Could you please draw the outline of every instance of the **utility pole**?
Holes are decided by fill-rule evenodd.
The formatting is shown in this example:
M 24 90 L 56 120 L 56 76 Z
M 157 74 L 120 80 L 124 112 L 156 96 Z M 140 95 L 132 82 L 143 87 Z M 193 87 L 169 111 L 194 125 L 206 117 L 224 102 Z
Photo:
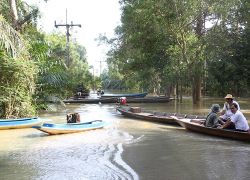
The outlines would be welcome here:
M 70 37 L 69 29 L 70 27 L 77 26 L 81 28 L 81 24 L 73 24 L 73 21 L 71 21 L 71 24 L 68 24 L 67 19 L 67 8 L 66 10 L 66 23 L 64 24 L 56 24 L 56 20 L 55 23 L 55 27 L 58 28 L 60 26 L 66 27 L 66 39 L 67 37 L 66 42 L 66 52 L 67 56 L 66 61 L 66 66 L 69 67 L 70 63 L 69 47 L 69 35 Z
M 95 61 L 100 63 L 100 71 L 99 75 L 101 75 L 102 67 L 102 62 L 107 62 L 105 61 Z
M 93 69 L 93 90 L 95 94 L 95 71 L 94 73 L 95 69 L 94 66 L 91 65 L 89 68 L 89 69 Z

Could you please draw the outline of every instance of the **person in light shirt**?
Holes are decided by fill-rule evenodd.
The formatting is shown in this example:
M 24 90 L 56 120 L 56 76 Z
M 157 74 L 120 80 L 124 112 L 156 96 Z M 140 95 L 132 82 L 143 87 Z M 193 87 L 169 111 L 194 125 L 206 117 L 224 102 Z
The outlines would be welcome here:
M 223 126 L 219 127 L 220 128 L 225 129 L 229 127 L 232 123 L 234 124 L 235 128 L 234 130 L 238 131 L 247 132 L 249 131 L 249 126 L 247 121 L 245 117 L 242 112 L 241 113 L 238 109 L 238 105 L 236 103 L 232 103 L 231 107 L 230 105 L 231 112 L 234 114 L 230 117 L 231 118 L 227 120 Z
M 233 114 L 230 108 L 233 103 L 236 103 L 238 107 L 238 110 L 240 110 L 240 106 L 239 106 L 238 102 L 236 102 L 231 94 L 227 94 L 225 97 L 226 101 L 224 104 L 223 108 L 221 112 L 220 121 L 222 123 L 226 122 L 228 118 L 230 118 Z

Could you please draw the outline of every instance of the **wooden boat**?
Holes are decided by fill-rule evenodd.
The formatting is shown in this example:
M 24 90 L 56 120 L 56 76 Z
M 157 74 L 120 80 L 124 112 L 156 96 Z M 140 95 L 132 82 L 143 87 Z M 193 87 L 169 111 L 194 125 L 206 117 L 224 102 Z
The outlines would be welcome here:
M 183 118 L 185 119 L 180 118 L 176 118 L 176 122 L 180 124 L 183 127 L 188 130 L 204 134 L 220 137 L 233 139 L 237 140 L 246 141 L 250 142 L 250 133 L 248 132 L 242 132 L 226 129 L 222 129 L 206 127 L 195 121 L 194 121 L 191 119 Z
M 83 93 L 79 94 L 75 94 L 73 98 L 76 99 L 81 99 L 85 98 L 89 96 L 89 93 Z
M 118 98 L 119 97 L 134 98 L 141 98 L 145 97 L 148 93 L 144 92 L 146 93 L 139 93 L 125 94 L 104 94 L 100 96 L 103 98 L 109 98 L 114 97 Z
M 107 124 L 104 121 L 100 120 L 96 120 L 94 121 L 87 122 L 81 123 L 73 123 L 59 124 L 45 123 L 40 126 L 33 126 L 33 128 L 35 128 L 43 132 L 47 133 L 51 135 L 61 134 L 72 133 L 82 132 L 84 131 L 97 129 L 102 128 Z
M 167 124 L 180 125 L 176 122 L 175 117 L 177 117 L 181 118 L 187 117 L 195 119 L 197 118 L 201 118 L 201 117 L 193 115 L 188 115 L 173 113 L 156 112 L 148 111 L 144 111 L 139 107 L 121 106 L 119 106 L 115 109 L 123 115 L 130 118 L 133 118 L 147 121 L 160 123 Z
M 97 98 L 89 99 L 91 98 L 81 99 L 71 99 L 65 100 L 62 102 L 67 103 L 79 103 L 92 104 L 107 103 L 115 103 L 117 102 L 117 98 L 112 97 L 110 98 Z
M 127 103 L 163 103 L 171 101 L 171 100 L 173 100 L 168 97 L 146 97 L 142 98 L 127 98 Z
M 7 129 L 12 129 L 25 128 L 29 128 L 35 125 L 38 125 L 42 123 L 42 119 L 35 117 L 33 118 L 27 118 L 11 119 L 0 119 L 0 130 Z
M 81 103 L 90 104 L 94 104 L 103 103 L 101 104 L 108 103 L 117 103 L 118 99 L 117 97 L 112 97 L 108 98 L 97 98 L 89 99 L 91 98 L 79 99 L 70 99 L 62 101 L 65 103 Z M 171 101 L 172 100 L 168 97 L 146 97 L 142 98 L 129 98 L 127 99 L 127 103 L 163 103 Z

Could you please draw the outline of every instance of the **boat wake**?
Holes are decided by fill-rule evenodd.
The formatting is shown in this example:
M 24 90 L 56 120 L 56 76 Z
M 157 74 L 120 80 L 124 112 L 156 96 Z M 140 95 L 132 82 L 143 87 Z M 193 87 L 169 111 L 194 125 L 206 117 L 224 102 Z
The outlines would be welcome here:
M 98 180 L 102 179 L 117 180 L 138 180 L 139 176 L 132 167 L 131 167 L 121 158 L 124 151 L 123 144 L 129 144 L 137 142 L 141 140 L 141 137 L 136 139 L 131 135 L 129 133 L 118 130 L 115 128 L 109 128 L 111 129 L 92 131 L 84 133 L 79 133 L 67 135 L 54 136 L 40 137 L 41 140 L 32 145 L 32 149 L 27 150 L 21 157 L 21 163 L 25 166 L 32 168 L 36 173 L 37 171 L 36 177 L 32 177 L 31 179 L 65 179 L 80 180 L 85 179 Z

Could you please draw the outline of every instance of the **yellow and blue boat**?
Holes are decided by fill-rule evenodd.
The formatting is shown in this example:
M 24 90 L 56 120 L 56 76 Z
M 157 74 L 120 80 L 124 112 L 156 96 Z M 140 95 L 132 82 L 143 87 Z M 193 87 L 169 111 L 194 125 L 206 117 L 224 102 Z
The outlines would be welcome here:
M 39 126 L 33 126 L 33 128 L 37 128 L 36 129 L 49 134 L 52 135 L 62 134 L 71 133 L 83 132 L 84 131 L 98 129 L 103 128 L 107 123 L 101 120 L 95 120 L 93 121 L 86 122 L 80 123 L 69 123 L 61 124 L 45 123 Z

